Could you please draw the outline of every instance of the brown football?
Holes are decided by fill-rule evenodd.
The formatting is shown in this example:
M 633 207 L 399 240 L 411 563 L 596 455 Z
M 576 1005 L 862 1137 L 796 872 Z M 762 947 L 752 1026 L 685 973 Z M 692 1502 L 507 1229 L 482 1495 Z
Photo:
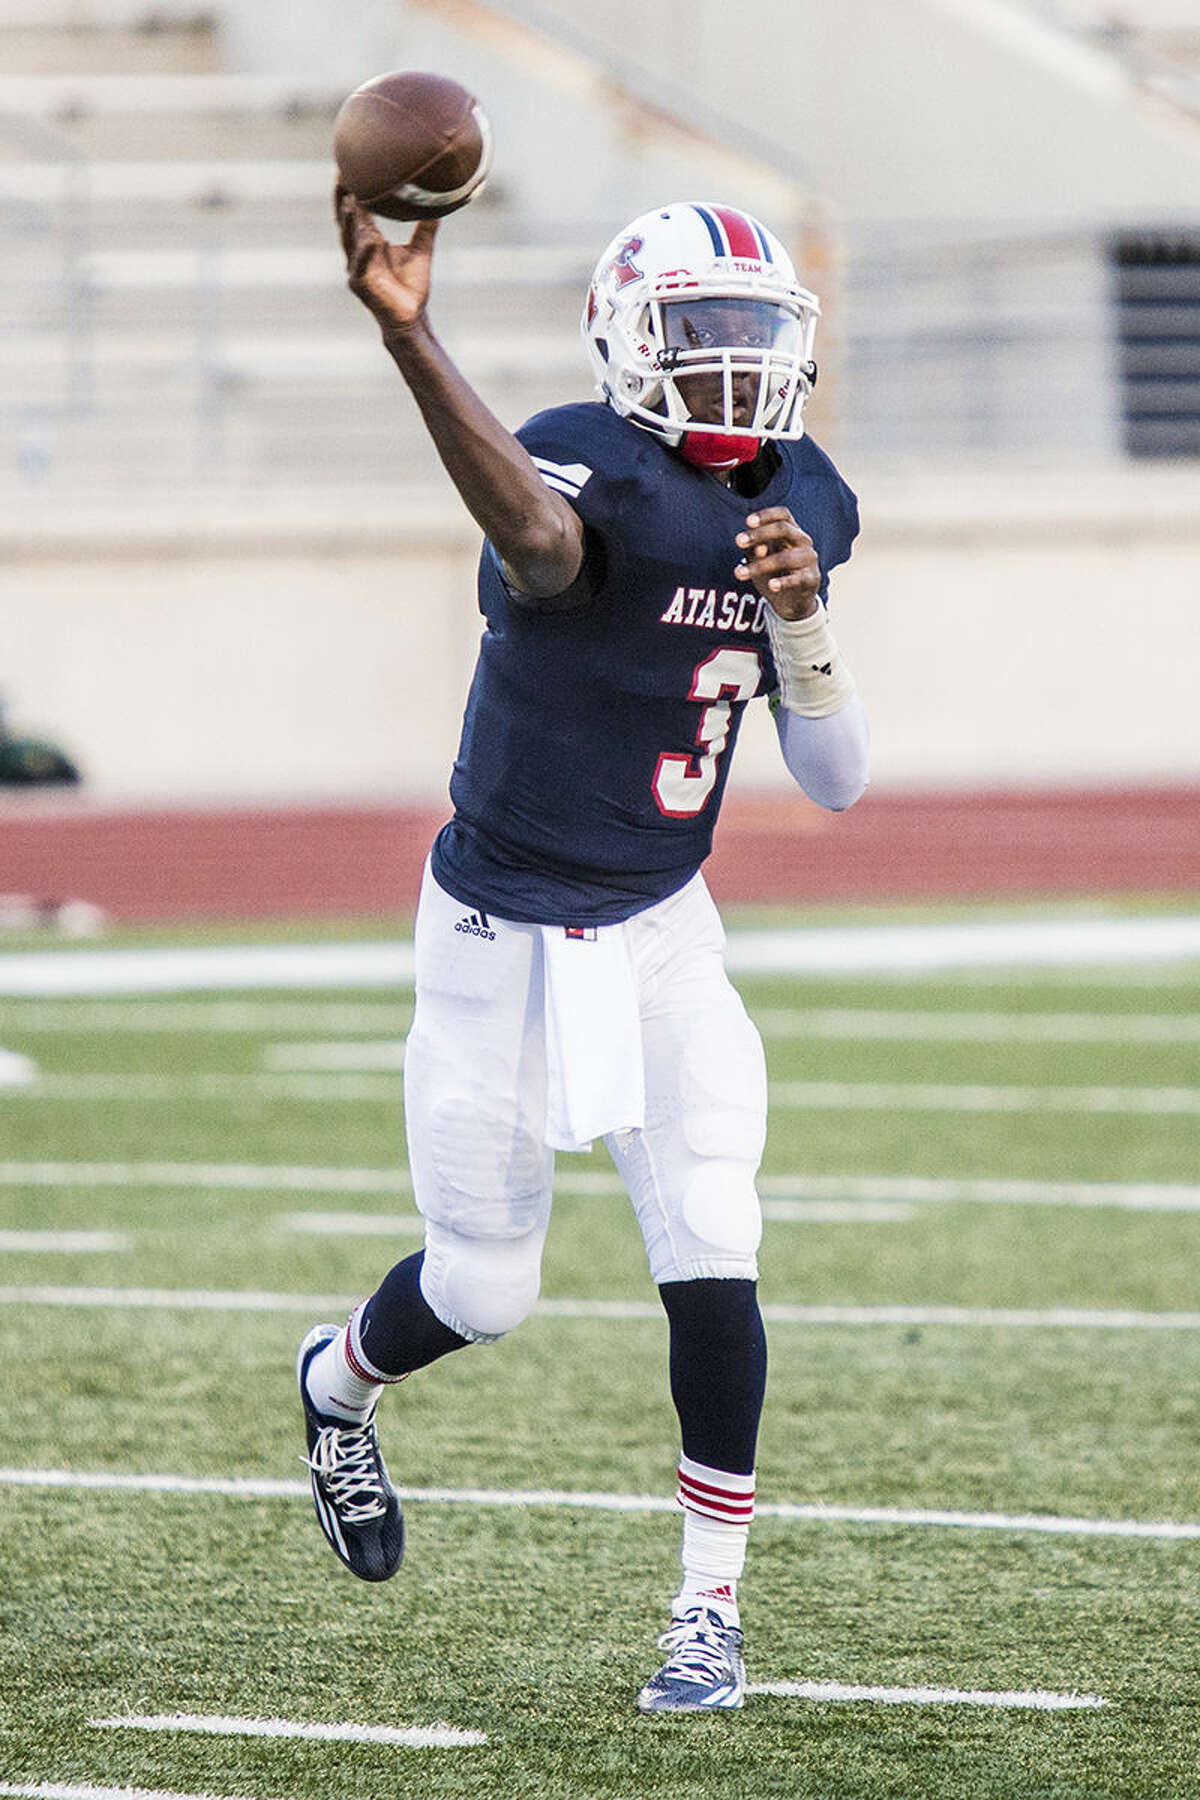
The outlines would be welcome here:
M 490 123 L 475 97 L 453 79 L 431 73 L 404 71 L 383 74 L 357 88 L 341 105 L 334 126 L 334 153 L 342 181 L 363 205 L 376 214 L 402 221 L 441 217 L 465 205 L 480 192 L 490 165 L 492 142 Z

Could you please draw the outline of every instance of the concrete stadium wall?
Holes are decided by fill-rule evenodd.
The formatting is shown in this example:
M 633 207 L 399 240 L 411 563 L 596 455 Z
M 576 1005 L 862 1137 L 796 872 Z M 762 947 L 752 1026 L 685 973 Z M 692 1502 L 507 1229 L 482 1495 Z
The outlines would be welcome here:
M 1061 34 L 1019 7 L 988 6 L 966 0 L 769 0 L 756 11 L 752 30 L 733 27 L 727 0 L 674 0 L 656 7 L 626 0 L 497 0 L 500 9 L 519 19 L 551 19 L 562 38 L 586 46 L 617 70 L 665 79 L 690 99 L 698 118 L 751 124 L 845 220 L 1064 221 L 1083 217 L 1117 219 L 1195 207 L 1200 141 L 1193 130 L 1142 101 L 1115 60 Z
M 418 795 L 443 791 L 477 634 L 472 593 L 478 538 L 452 513 L 434 529 L 423 519 L 411 533 L 392 525 L 384 534 L 297 519 L 276 527 L 226 518 L 167 529 L 151 527 L 9 549 L 0 566 L 0 615 L 11 622 L 0 677 L 14 729 L 43 729 L 77 755 L 98 797 L 180 799 L 248 797 Z
M 866 483 L 861 550 L 836 582 L 840 634 L 870 704 L 877 783 L 919 787 L 942 785 L 1040 785 L 1194 779 L 1200 771 L 1200 720 L 1194 674 L 1200 663 L 1200 470 L 1186 464 L 1170 471 L 1025 477 L 983 476 L 881 482 L 875 505 Z
M 113 533 L 77 521 L 69 538 L 43 543 L 10 520 L 0 536 L 0 617 L 4 622 L 0 686 L 15 728 L 51 733 L 79 757 L 98 800 L 218 801 L 393 798 L 436 804 L 443 799 L 480 626 L 472 589 L 478 537 L 458 507 L 436 495 L 389 518 L 356 518 L 350 497 L 323 518 L 211 518 Z M 836 627 L 872 713 L 876 788 L 1197 780 L 1200 775 L 1200 721 L 1194 675 L 1200 660 L 1200 470 L 1048 479 L 850 473 L 863 493 L 864 532 L 852 563 L 833 578 Z M 765 707 L 752 707 L 733 778 L 741 791 L 785 785 Z
M 692 192 L 694 181 L 642 190 L 647 147 L 636 130 L 621 133 L 618 107 L 605 122 L 585 92 L 535 49 L 496 31 L 496 17 L 533 28 L 640 91 L 653 88 L 678 113 L 720 137 L 752 132 L 774 164 L 849 222 L 1136 220 L 1196 208 L 1200 139 L 1189 124 L 1142 97 L 1114 58 L 1052 29 L 1031 10 L 961 0 L 764 0 L 749 29 L 737 29 L 726 0 L 535 0 L 485 0 L 484 6 L 439 5 L 436 0 L 369 0 L 350 10 L 326 0 L 222 0 L 219 8 L 234 67 L 319 72 L 354 83 L 387 66 L 449 68 L 484 95 L 498 129 L 498 174 L 520 191 L 521 209 L 554 218 L 630 217 L 670 192 Z M 753 205 L 751 194 L 725 190 L 722 198 Z

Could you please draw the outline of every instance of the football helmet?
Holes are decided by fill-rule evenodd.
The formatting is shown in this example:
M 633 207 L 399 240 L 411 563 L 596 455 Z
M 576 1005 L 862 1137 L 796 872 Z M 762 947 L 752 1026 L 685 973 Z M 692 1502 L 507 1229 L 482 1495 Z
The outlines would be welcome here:
M 727 467 L 754 457 L 763 438 L 799 438 L 804 434 L 803 410 L 816 378 L 812 344 L 820 308 L 816 296 L 800 285 L 784 245 L 755 218 L 730 206 L 679 201 L 646 213 L 616 235 L 599 260 L 586 297 L 581 326 L 600 392 L 616 411 L 705 467 Z

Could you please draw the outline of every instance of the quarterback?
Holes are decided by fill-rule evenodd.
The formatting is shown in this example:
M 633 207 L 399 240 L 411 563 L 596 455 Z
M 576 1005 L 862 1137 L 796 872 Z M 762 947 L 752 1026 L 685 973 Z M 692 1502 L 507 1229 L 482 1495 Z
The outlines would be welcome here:
M 745 705 L 767 698 L 787 769 L 817 803 L 837 811 L 852 805 L 867 784 L 867 731 L 863 707 L 826 619 L 829 570 L 847 559 L 858 527 L 855 497 L 803 428 L 818 308 L 774 234 L 741 210 L 703 202 L 671 203 L 630 223 L 599 258 L 581 323 L 601 398 L 546 410 L 512 435 L 486 407 L 437 342 L 427 311 L 436 223 L 420 222 L 407 245 L 390 244 L 354 199 L 339 189 L 337 206 L 351 289 L 373 315 L 456 489 L 484 535 L 477 590 L 485 625 L 450 786 L 454 814 L 431 846 L 416 920 L 416 1006 L 405 1062 L 406 1137 L 425 1247 L 394 1266 L 344 1326 L 316 1324 L 297 1358 L 316 1513 L 329 1545 L 355 1575 L 377 1582 L 395 1574 L 403 1552 L 403 1521 L 375 1433 L 381 1389 L 467 1345 L 497 1341 L 533 1309 L 550 1209 L 555 1153 L 604 1141 L 631 1197 L 669 1325 L 669 1383 L 680 1427 L 681 1580 L 660 1645 L 668 1654 L 637 1695 L 643 1713 L 740 1708 L 745 1684 L 738 1594 L 754 1507 L 755 1451 L 768 1360 L 756 1289 L 761 1220 L 755 1182 L 765 1139 L 767 1086 L 761 1042 L 723 968 L 723 929 L 702 877 Z

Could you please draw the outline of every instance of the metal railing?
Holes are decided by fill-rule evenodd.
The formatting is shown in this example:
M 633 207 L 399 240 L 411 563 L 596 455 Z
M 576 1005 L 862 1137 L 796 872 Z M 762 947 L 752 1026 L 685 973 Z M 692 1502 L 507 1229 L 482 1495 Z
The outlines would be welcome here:
M 46 460 L 48 427 L 86 414 L 93 403 L 95 353 L 87 288 L 87 270 L 92 247 L 91 167 L 89 160 L 67 136 L 38 119 L 0 109 L 0 142 L 8 156 L 0 183 L 0 295 L 4 303 L 6 335 L 11 335 L 9 360 L 17 365 L 3 385 L 7 391 L 2 410 L 14 425 L 16 460 L 28 475 L 37 476 Z M 34 394 L 20 378 L 21 365 L 34 345 L 50 345 L 58 379 L 55 393 Z M 23 171 L 33 165 L 43 170 L 42 180 L 23 179 Z
M 349 298 L 329 216 L 326 165 L 234 163 L 215 186 L 208 165 L 90 164 L 50 133 L 0 118 L 0 137 L 11 153 L 0 174 L 0 483 L 25 489 L 131 495 L 190 481 L 234 489 L 327 481 L 331 469 L 440 479 L 413 409 L 390 399 L 392 378 L 357 307 Z M 820 346 L 825 380 L 819 434 L 842 454 L 912 458 L 1111 456 L 1123 453 L 1120 335 L 1109 231 L 922 231 L 897 227 L 846 234 L 836 242 Z M 510 425 L 554 400 L 588 397 L 591 384 L 576 330 L 579 304 L 603 225 L 574 222 L 545 243 L 511 242 L 502 210 L 484 211 L 445 238 L 435 274 L 438 329 L 480 389 Z

